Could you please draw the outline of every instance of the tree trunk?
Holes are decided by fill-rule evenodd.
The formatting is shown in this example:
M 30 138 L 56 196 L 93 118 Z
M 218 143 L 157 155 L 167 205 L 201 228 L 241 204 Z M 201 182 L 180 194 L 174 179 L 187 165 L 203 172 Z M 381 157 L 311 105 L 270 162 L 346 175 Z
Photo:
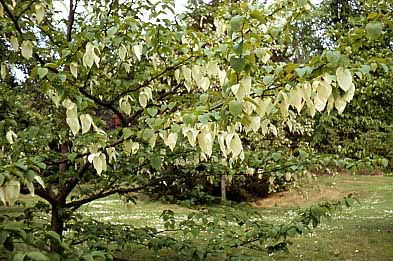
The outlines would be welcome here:
M 221 178 L 221 201 L 224 202 L 226 201 L 226 175 L 222 175 Z
M 63 233 L 64 227 L 63 208 L 55 204 L 52 204 L 51 217 L 51 229 L 60 235 L 61 238 Z M 56 243 L 52 242 L 51 249 L 53 251 L 59 253 L 61 253 L 63 249 Z

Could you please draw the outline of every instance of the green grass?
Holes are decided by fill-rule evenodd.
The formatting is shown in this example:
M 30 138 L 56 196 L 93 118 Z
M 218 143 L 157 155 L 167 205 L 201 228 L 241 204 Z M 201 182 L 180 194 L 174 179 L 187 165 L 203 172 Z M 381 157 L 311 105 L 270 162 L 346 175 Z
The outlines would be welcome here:
M 393 260 L 393 177 L 381 176 L 338 176 L 332 177 L 325 176 L 319 177 L 316 182 L 306 185 L 302 190 L 294 189 L 288 192 L 278 193 L 266 199 L 256 201 L 248 206 L 257 210 L 268 223 L 283 223 L 294 217 L 299 210 L 321 201 L 339 199 L 351 193 L 359 200 L 361 204 L 355 204 L 352 208 L 339 211 L 330 219 L 324 219 L 321 225 L 308 234 L 291 238 L 294 243 L 290 248 L 290 253 L 279 252 L 270 256 L 268 260 Z M 119 224 L 132 225 L 136 227 L 150 226 L 162 230 L 163 226 L 160 216 L 164 210 L 170 209 L 175 212 L 177 220 L 185 219 L 192 210 L 176 205 L 165 204 L 149 200 L 145 197 L 141 197 L 136 204 L 126 203 L 117 196 L 112 196 L 107 198 L 95 201 L 80 208 L 80 212 L 95 219 L 113 224 Z M 129 248 L 115 255 L 130 260 L 173 260 L 173 251 L 163 251 L 156 253 L 131 244 Z M 24 208 L 16 207 L 11 209 L 0 208 L 0 214 L 16 215 Z M 215 206 L 213 210 L 222 211 L 226 208 Z M 35 200 L 27 199 L 27 204 L 31 205 Z M 240 208 L 233 211 L 242 211 Z
M 299 237 L 294 240 L 295 242 L 291 249 L 289 254 L 276 253 L 272 257 L 273 260 L 292 260 L 296 259 L 309 260 L 393 260 L 393 178 L 389 177 L 378 177 L 362 176 L 358 177 L 345 176 L 341 177 L 323 177 L 319 179 L 323 187 L 327 187 L 334 183 L 336 188 L 344 192 L 352 193 L 359 199 L 360 203 L 349 209 L 336 214 L 331 221 L 327 220 L 311 234 L 304 237 Z
M 281 223 L 291 219 L 298 210 L 324 200 L 338 199 L 351 193 L 359 200 L 361 204 L 356 204 L 351 208 L 336 213 L 331 220 L 326 219 L 322 221 L 322 225 L 315 229 L 312 233 L 292 238 L 294 243 L 290 248 L 290 253 L 274 253 L 269 259 L 276 260 L 393 260 L 393 178 L 381 176 L 344 176 L 328 177 L 319 177 L 317 182 L 308 185 L 301 191 L 294 190 L 286 193 L 280 193 L 265 200 L 261 200 L 253 204 L 267 221 L 274 223 Z M 184 219 L 191 210 L 174 205 L 168 205 L 157 202 L 146 201 L 138 201 L 136 205 L 123 203 L 118 197 L 114 196 L 109 198 L 94 202 L 81 209 L 85 214 L 106 222 L 129 224 L 136 226 L 154 226 L 162 230 L 162 223 L 159 218 L 163 210 L 172 209 L 176 214 L 177 219 Z M 134 260 L 138 259 L 135 254 L 142 260 L 161 260 L 169 253 L 163 253 L 161 258 L 147 252 L 133 251 Z M 123 256 L 129 256 L 126 250 Z

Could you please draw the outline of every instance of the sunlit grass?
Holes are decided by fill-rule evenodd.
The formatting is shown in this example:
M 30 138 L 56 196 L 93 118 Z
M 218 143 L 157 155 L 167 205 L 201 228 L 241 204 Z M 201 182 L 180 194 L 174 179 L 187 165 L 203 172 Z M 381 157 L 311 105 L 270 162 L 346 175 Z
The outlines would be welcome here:
M 319 177 L 316 182 L 304 186 L 303 190 L 293 189 L 288 192 L 275 194 L 267 199 L 256 201 L 242 207 L 251 208 L 258 211 L 266 222 L 277 224 L 286 222 L 296 216 L 300 209 L 324 200 L 332 200 L 339 199 L 350 193 L 359 200 L 360 204 L 356 204 L 351 208 L 337 212 L 331 219 L 324 219 L 321 225 L 310 233 L 290 239 L 295 243 L 290 248 L 290 253 L 275 253 L 269 256 L 269 260 L 393 260 L 393 177 L 373 176 L 343 176 L 329 177 Z M 142 195 L 135 204 L 124 202 L 117 194 L 109 197 L 92 202 L 77 210 L 84 215 L 111 224 L 130 225 L 136 227 L 148 226 L 157 228 L 159 231 L 164 229 L 163 223 L 160 217 L 163 211 L 167 209 L 173 210 L 177 221 L 184 220 L 193 210 L 181 206 L 153 201 Z M 166 250 L 156 253 L 149 251 L 142 247 L 130 244 L 130 247 L 115 255 L 130 260 L 172 260 L 173 252 Z M 15 207 L 7 210 L 6 214 L 12 216 L 22 212 L 24 207 Z M 28 207 L 38 199 L 22 198 Z M 219 212 L 225 212 L 228 208 L 215 206 L 210 209 Z M 197 242 L 204 243 L 207 235 L 202 234 Z M 232 211 L 242 211 L 241 207 Z M 230 223 L 228 228 L 233 229 Z
M 294 243 L 290 249 L 290 253 L 276 253 L 268 257 L 273 260 L 393 260 L 393 178 L 389 177 L 351 176 L 337 176 L 335 177 L 319 177 L 317 183 L 306 186 L 303 191 L 294 190 L 279 196 L 274 196 L 266 200 L 268 204 L 263 201 L 252 205 L 258 209 L 264 219 L 271 223 L 283 223 L 297 215 L 299 209 L 324 200 L 338 199 L 351 193 L 361 202 L 349 209 L 345 209 L 335 214 L 331 220 L 325 219 L 322 224 L 311 233 L 293 238 Z M 163 230 L 163 225 L 160 219 L 163 210 L 172 209 L 176 214 L 177 220 L 185 219 L 192 210 L 174 205 L 169 205 L 147 200 L 137 201 L 137 204 L 125 203 L 117 196 L 93 202 L 80 210 L 86 214 L 99 220 L 115 224 L 129 224 L 135 226 L 152 226 Z M 161 259 L 156 256 L 157 260 Z

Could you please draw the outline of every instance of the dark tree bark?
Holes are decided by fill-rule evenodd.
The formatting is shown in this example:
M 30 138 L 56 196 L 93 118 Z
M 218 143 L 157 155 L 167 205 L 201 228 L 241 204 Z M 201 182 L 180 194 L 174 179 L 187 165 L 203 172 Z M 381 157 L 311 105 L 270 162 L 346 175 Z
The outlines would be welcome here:
M 225 202 L 227 198 L 226 195 L 226 187 L 227 183 L 226 185 L 227 181 L 226 183 L 227 180 L 226 175 L 222 175 L 221 178 L 221 201 L 224 202 Z

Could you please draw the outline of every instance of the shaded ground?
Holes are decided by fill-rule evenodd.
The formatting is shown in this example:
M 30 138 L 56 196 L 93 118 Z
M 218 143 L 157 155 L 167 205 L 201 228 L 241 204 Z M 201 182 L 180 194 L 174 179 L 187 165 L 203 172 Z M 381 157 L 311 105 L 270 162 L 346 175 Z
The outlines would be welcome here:
M 293 217 L 299 209 L 309 206 L 319 201 L 340 199 L 351 193 L 361 202 L 350 209 L 346 209 L 334 215 L 332 219 L 322 221 L 322 225 L 309 234 L 293 238 L 294 243 L 290 249 L 290 253 L 276 253 L 269 257 L 270 260 L 393 260 L 393 177 L 375 176 L 352 176 L 347 175 L 334 177 L 328 176 L 318 177 L 318 181 L 307 185 L 301 190 L 294 190 L 275 194 L 266 199 L 259 200 L 251 204 L 271 223 L 280 223 L 285 222 Z M 160 227 L 159 217 L 164 209 L 173 208 L 179 220 L 186 217 L 190 210 L 179 206 L 162 204 L 158 202 L 142 201 L 136 205 L 124 204 L 120 200 L 112 199 L 90 203 L 84 210 L 87 214 L 109 222 L 115 222 L 137 225 L 146 225 Z M 123 257 L 133 256 L 132 260 L 172 260 L 169 253 L 163 253 L 159 256 L 136 249 L 133 251 L 124 253 Z
M 361 202 L 350 209 L 346 209 L 333 216 L 331 220 L 323 220 L 321 226 L 317 228 L 310 234 L 304 235 L 291 239 L 294 243 L 291 247 L 289 253 L 276 253 L 270 256 L 268 260 L 384 260 L 393 260 L 393 177 L 379 176 L 356 176 L 345 175 L 341 176 L 320 176 L 317 181 L 304 186 L 303 190 L 293 189 L 288 192 L 278 193 L 264 199 L 249 204 L 257 209 L 266 220 L 272 223 L 282 223 L 294 217 L 299 209 L 324 200 L 340 199 L 351 193 Z M 92 202 L 79 210 L 84 214 L 109 223 L 130 224 L 134 226 L 152 226 L 162 230 L 162 223 L 159 218 L 164 209 L 172 209 L 175 213 L 178 220 L 184 219 L 192 210 L 175 205 L 171 205 L 150 201 L 145 198 L 141 198 L 136 205 L 126 203 L 116 196 Z M 172 260 L 173 254 L 165 250 L 158 254 L 138 247 L 133 249 L 126 249 L 118 255 L 128 260 Z M 8 209 L 0 208 L 0 215 L 12 215 L 20 213 L 24 208 L 18 207 Z M 25 202 L 29 205 L 34 201 L 29 198 L 25 198 Z M 264 260 L 261 256 L 260 260 Z

